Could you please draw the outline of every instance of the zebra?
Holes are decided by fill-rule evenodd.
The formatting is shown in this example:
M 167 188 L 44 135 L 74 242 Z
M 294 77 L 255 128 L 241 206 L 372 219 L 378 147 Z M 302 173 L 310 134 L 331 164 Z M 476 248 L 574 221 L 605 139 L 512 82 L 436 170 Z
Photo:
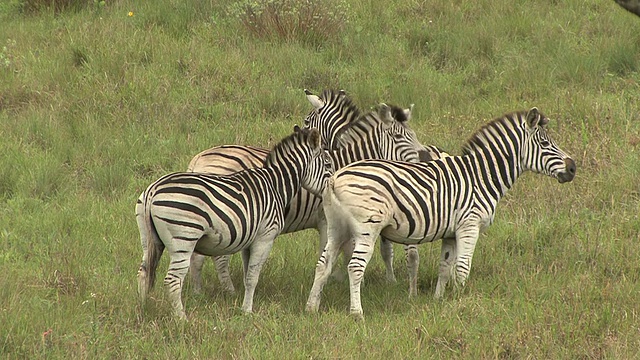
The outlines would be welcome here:
M 325 90 L 320 97 L 313 95 L 307 90 L 305 94 L 315 109 L 305 118 L 304 127 L 317 127 L 328 142 L 344 150 L 335 149 L 330 151 L 333 165 L 336 169 L 351 162 L 367 158 L 386 158 L 394 160 L 417 161 L 413 149 L 420 150 L 419 158 L 426 156 L 421 153 L 427 150 L 416 140 L 415 133 L 408 127 L 407 122 L 410 118 L 410 111 L 403 110 L 404 117 L 399 116 L 395 106 L 381 105 L 377 112 L 362 113 L 342 91 Z M 198 172 L 209 171 L 230 172 L 236 169 L 253 166 L 251 162 L 260 156 L 266 156 L 266 152 L 256 148 L 237 146 L 225 146 L 211 148 L 195 156 L 190 163 L 189 170 Z M 285 225 L 282 233 L 290 233 L 314 227 L 319 230 L 320 238 L 318 257 L 324 247 L 325 237 L 324 221 L 321 212 L 321 199 L 302 189 L 285 210 Z M 224 290 L 230 293 L 235 292 L 229 271 L 229 255 L 214 258 L 219 281 Z M 192 259 L 190 273 L 195 291 L 201 291 L 202 285 L 201 271 L 205 257 L 195 253 Z M 337 135 L 321 130 L 327 127 L 336 128 Z M 433 146 L 430 151 L 435 151 Z
M 345 90 L 334 90 L 328 89 L 323 91 L 319 97 L 307 89 L 303 89 L 308 100 L 314 108 L 304 119 L 303 128 L 317 128 L 320 132 L 322 142 L 326 149 L 336 149 L 338 145 L 336 140 L 339 134 L 352 122 L 358 119 L 360 112 L 347 96 Z
M 438 279 L 434 298 L 442 298 L 448 281 L 453 277 L 452 284 L 463 286 L 469 274 L 473 254 L 478 237 L 493 221 L 497 203 L 520 175 L 527 170 L 547 175 L 563 183 L 572 181 L 576 172 L 575 162 L 550 138 L 546 125 L 550 120 L 535 107 L 528 110 L 507 114 L 484 125 L 464 144 L 462 156 L 453 156 L 429 162 L 416 164 L 379 160 L 360 161 L 340 169 L 330 178 L 323 196 L 323 203 L 328 229 L 328 242 L 317 263 L 314 281 L 306 306 L 307 312 L 318 312 L 321 293 L 342 242 L 355 241 L 355 248 L 348 266 L 350 286 L 350 312 L 363 319 L 360 297 L 360 284 L 376 238 L 380 233 L 391 241 L 407 244 L 417 244 L 442 239 Z
M 169 251 L 170 263 L 164 283 L 168 290 L 175 315 L 179 318 L 186 319 L 181 297 L 182 283 L 189 267 L 192 252 L 210 255 L 220 255 L 242 252 L 244 271 L 245 293 L 242 310 L 247 313 L 252 313 L 254 294 L 262 266 L 269 254 L 274 240 L 284 227 L 284 212 L 288 204 L 302 186 L 318 194 L 322 191 L 326 177 L 326 165 L 317 129 L 296 129 L 294 133 L 285 138 L 270 151 L 261 168 L 252 168 L 227 176 L 185 172 L 166 175 L 150 185 L 142 194 L 136 203 L 136 214 L 144 256 L 138 274 L 138 286 L 141 303 L 145 301 L 148 292 L 153 285 L 158 262 L 165 247 Z

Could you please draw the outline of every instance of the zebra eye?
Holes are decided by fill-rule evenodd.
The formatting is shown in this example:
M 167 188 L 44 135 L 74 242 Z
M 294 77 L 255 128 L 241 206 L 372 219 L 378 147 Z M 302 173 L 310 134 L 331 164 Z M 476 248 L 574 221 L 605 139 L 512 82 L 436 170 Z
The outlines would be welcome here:
M 404 139 L 404 136 L 401 134 L 394 134 L 393 137 L 396 141 L 400 141 Z
M 540 143 L 541 146 L 545 148 L 549 147 L 552 144 L 547 140 L 541 140 Z

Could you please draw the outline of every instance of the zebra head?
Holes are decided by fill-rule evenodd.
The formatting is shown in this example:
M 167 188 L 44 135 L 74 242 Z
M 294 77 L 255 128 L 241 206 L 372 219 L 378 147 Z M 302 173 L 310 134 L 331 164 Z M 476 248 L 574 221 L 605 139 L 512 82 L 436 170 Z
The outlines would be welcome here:
M 399 161 L 416 162 L 420 161 L 420 153 L 426 149 L 417 139 L 415 132 L 406 124 L 410 120 L 413 104 L 407 109 L 403 109 L 397 106 L 381 103 L 378 107 L 377 114 L 381 121 L 381 125 L 382 129 L 377 140 L 382 144 L 388 144 L 383 149 L 385 159 Z
M 309 133 L 308 138 L 311 147 L 314 149 L 308 166 L 302 168 L 301 181 L 301 186 L 316 196 L 321 196 L 328 180 L 335 171 L 335 168 L 327 150 L 322 150 L 320 143 L 320 135 L 318 130 L 314 128 L 310 129 L 301 129 L 298 125 L 294 125 L 294 133 L 301 133 L 303 137 L 305 133 Z
M 346 95 L 345 90 L 324 90 L 320 97 L 305 89 L 305 93 L 309 102 L 310 102 L 314 109 L 308 114 L 304 120 L 303 129 L 316 128 L 319 130 L 323 147 L 327 149 L 336 149 L 335 136 L 343 127 L 347 125 L 353 120 L 359 118 L 360 112 L 358 109 Z
M 523 170 L 529 170 L 547 175 L 557 179 L 559 183 L 563 183 L 572 181 L 576 172 L 576 166 L 574 160 L 565 153 L 548 134 L 547 126 L 549 119 L 541 113 L 535 107 L 527 111 L 525 125 L 526 129 L 521 158 Z

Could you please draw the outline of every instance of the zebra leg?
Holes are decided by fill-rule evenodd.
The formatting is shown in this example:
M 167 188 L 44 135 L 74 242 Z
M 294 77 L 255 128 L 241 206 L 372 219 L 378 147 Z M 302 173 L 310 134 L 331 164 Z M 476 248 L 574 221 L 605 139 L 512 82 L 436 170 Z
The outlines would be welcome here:
M 246 313 L 252 313 L 253 299 L 255 291 L 259 278 L 262 267 L 269 255 L 275 238 L 275 236 L 271 236 L 266 240 L 256 240 L 249 248 L 247 252 L 243 251 L 243 261 L 245 258 L 245 254 L 248 254 L 248 260 L 244 261 L 245 275 L 244 279 L 245 291 L 244 299 L 242 307 L 242 311 Z
M 419 254 L 418 249 L 416 245 L 405 245 L 406 263 L 409 279 L 409 297 L 413 297 L 417 296 L 417 279 L 419 263 Z
M 223 256 L 213 257 L 219 281 L 223 290 L 224 291 L 230 294 L 235 294 L 235 289 L 230 275 L 229 266 L 230 255 L 225 255 Z
M 340 251 L 342 253 L 343 267 L 337 266 L 339 267 L 333 267 L 331 274 L 331 278 L 332 278 L 339 282 L 343 282 L 347 278 L 347 274 L 346 270 L 352 255 L 354 246 L 352 241 L 346 241 L 341 244 Z M 338 256 L 339 254 L 335 255 Z
M 190 241 L 173 238 L 171 241 L 171 246 L 166 246 L 170 257 L 169 269 L 164 280 L 164 284 L 168 291 L 170 300 L 176 316 L 181 319 L 186 320 L 186 317 L 183 306 L 181 296 L 184 279 L 189 269 L 191 256 L 195 247 L 195 241 Z
M 313 285 L 306 304 L 306 312 L 317 312 L 319 308 L 321 292 L 329 277 L 334 263 L 342 244 L 339 237 L 334 234 L 335 230 L 329 229 L 327 243 L 317 263 Z
M 361 304 L 361 295 L 360 297 L 361 284 L 366 267 L 372 256 L 376 238 L 378 234 L 373 235 L 368 229 L 368 232 L 361 232 L 361 237 L 357 239 L 355 245 L 352 257 L 349 263 L 348 269 L 350 284 L 350 313 L 356 316 L 360 319 L 363 319 L 363 312 Z
M 456 245 L 457 249 L 457 253 L 455 271 L 455 275 L 456 285 L 460 286 L 464 286 L 470 272 L 474 250 L 479 236 L 479 228 L 476 226 L 470 226 L 458 231 Z
M 434 297 L 438 299 L 442 298 L 447 284 L 453 274 L 453 267 L 456 257 L 456 238 L 444 238 L 442 241 L 438 280 L 437 283 Z
M 194 293 L 199 294 L 202 292 L 202 276 L 201 274 L 205 258 L 205 256 L 194 252 L 191 256 L 191 263 L 189 271 Z
M 394 283 L 396 282 L 396 278 L 394 273 L 393 264 L 393 244 L 391 241 L 387 240 L 383 237 L 381 238 L 380 247 L 381 255 L 386 267 L 386 278 L 387 282 Z

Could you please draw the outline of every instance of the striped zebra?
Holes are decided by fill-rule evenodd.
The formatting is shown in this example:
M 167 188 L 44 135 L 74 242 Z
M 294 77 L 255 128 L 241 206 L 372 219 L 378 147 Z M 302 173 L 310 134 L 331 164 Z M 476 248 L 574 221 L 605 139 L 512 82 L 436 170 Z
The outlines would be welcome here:
M 305 118 L 305 127 L 318 128 L 321 134 L 325 133 L 325 139 L 343 150 L 331 150 L 329 154 L 336 169 L 349 163 L 366 158 L 385 158 L 395 160 L 416 161 L 415 149 L 435 155 L 436 147 L 423 148 L 416 139 L 415 134 L 406 124 L 410 117 L 410 112 L 403 111 L 404 116 L 398 116 L 396 106 L 383 107 L 377 112 L 370 112 L 363 115 L 343 91 L 325 90 L 319 98 L 305 90 L 305 94 L 315 109 Z M 189 170 L 200 172 L 208 171 L 219 172 L 231 172 L 236 169 L 253 166 L 251 162 L 260 156 L 266 156 L 266 152 L 260 149 L 238 146 L 213 147 L 197 155 L 190 163 Z M 285 226 L 282 233 L 290 233 L 314 227 L 319 230 L 320 240 L 318 256 L 324 247 L 326 231 L 321 213 L 321 199 L 302 189 L 285 210 Z M 235 289 L 231 280 L 229 269 L 229 256 L 221 256 L 214 259 L 219 280 L 224 290 L 233 293 Z M 200 291 L 202 284 L 201 271 L 205 257 L 194 253 L 190 271 L 195 290 Z M 338 135 L 322 130 L 331 127 Z
M 417 296 L 417 278 L 419 267 L 419 252 L 416 244 L 404 244 L 405 260 L 409 281 L 409 297 L 413 297 Z M 386 274 L 385 274 L 387 282 L 396 282 L 396 279 L 393 267 L 393 260 L 394 256 L 393 249 L 393 242 L 388 240 L 382 234 L 380 245 L 381 257 L 385 263 Z M 444 158 L 452 155 L 433 145 L 426 145 L 420 153 L 420 162 L 426 162 Z
M 323 146 L 327 149 L 336 149 L 338 146 L 336 139 L 346 126 L 359 118 L 360 112 L 347 96 L 345 90 L 324 90 L 319 97 L 307 89 L 304 90 L 308 100 L 314 108 L 304 119 L 303 128 L 317 128 L 320 133 Z
M 140 232 L 143 255 L 142 263 L 138 273 L 138 284 L 140 299 L 144 302 L 149 290 L 153 285 L 158 262 L 166 246 L 170 257 L 169 269 L 164 280 L 176 317 L 186 318 L 181 298 L 182 284 L 190 264 L 191 255 L 195 252 L 208 255 L 221 255 L 242 252 L 244 271 L 245 294 L 242 311 L 252 313 L 254 293 L 262 266 L 269 254 L 274 240 L 284 228 L 285 209 L 301 186 L 320 194 L 328 177 L 318 130 L 296 129 L 294 133 L 285 138 L 270 151 L 261 168 L 253 168 L 227 176 L 185 172 L 166 175 L 149 186 L 139 198 L 136 207 L 136 216 Z
M 443 239 L 435 298 L 441 298 L 450 279 L 454 276 L 453 284 L 464 285 L 470 271 L 472 257 L 479 234 L 492 223 L 497 203 L 520 175 L 527 170 L 548 175 L 561 183 L 573 181 L 576 169 L 575 162 L 549 137 L 546 126 L 549 121 L 536 107 L 526 111 L 516 112 L 494 120 L 478 130 L 464 145 L 462 155 L 416 164 L 377 160 L 362 161 L 340 169 L 330 179 L 323 197 L 323 204 L 328 226 L 328 242 L 317 264 L 315 278 L 306 307 L 307 311 L 318 312 L 321 293 L 342 242 L 354 240 L 355 248 L 348 266 L 350 285 L 350 312 L 362 318 L 362 308 L 360 300 L 360 284 L 376 238 L 380 233 L 392 241 L 405 244 L 417 244 Z

